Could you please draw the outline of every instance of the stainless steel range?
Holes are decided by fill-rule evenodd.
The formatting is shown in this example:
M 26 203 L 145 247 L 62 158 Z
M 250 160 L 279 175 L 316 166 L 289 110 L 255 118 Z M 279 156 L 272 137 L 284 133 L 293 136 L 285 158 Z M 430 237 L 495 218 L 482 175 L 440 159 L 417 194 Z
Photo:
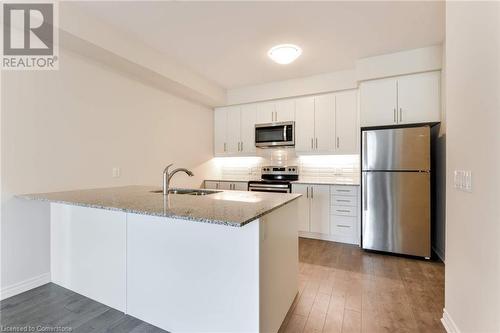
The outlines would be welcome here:
M 265 166 L 261 168 L 261 181 L 249 181 L 249 191 L 267 192 L 286 193 L 291 193 L 291 182 L 298 180 L 299 176 L 298 166 Z

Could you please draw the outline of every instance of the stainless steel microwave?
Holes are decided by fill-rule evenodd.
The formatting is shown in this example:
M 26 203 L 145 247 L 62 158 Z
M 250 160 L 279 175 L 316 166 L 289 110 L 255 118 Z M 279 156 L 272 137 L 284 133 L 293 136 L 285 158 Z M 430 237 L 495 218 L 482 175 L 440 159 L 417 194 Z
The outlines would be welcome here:
M 263 124 L 255 124 L 255 147 L 266 148 L 281 146 L 295 146 L 295 122 L 291 121 L 287 122 L 282 122 Z

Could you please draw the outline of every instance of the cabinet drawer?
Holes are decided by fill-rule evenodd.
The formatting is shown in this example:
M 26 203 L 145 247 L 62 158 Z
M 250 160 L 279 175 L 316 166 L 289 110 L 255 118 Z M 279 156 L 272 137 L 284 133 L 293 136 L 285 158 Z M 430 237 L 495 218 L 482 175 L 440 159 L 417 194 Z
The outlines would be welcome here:
M 333 186 L 332 193 L 333 195 L 352 196 L 356 196 L 357 194 L 357 187 L 353 186 Z
M 332 206 L 331 209 L 331 213 L 332 215 L 341 216 L 357 216 L 357 207 L 347 206 Z
M 331 216 L 331 233 L 334 235 L 346 236 L 350 236 L 355 237 L 357 219 L 355 217 L 337 216 Z
M 331 202 L 333 206 L 357 206 L 357 197 L 355 196 L 346 196 L 334 195 L 332 198 Z

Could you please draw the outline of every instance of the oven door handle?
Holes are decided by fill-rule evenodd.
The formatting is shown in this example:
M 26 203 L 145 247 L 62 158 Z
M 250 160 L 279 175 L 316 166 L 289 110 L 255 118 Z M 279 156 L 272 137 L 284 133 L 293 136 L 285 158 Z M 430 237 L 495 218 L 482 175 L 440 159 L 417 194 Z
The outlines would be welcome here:
M 287 138 L 287 125 L 284 125 L 283 128 L 283 140 L 284 142 L 288 141 Z
M 256 187 L 254 188 L 250 187 L 249 190 L 250 191 L 260 192 L 258 191 L 266 192 L 285 193 L 290 193 L 289 189 L 285 188 L 279 188 L 261 187 Z
M 279 188 L 277 189 L 284 188 L 289 188 L 289 185 L 281 184 L 250 184 L 249 187 L 262 188 Z

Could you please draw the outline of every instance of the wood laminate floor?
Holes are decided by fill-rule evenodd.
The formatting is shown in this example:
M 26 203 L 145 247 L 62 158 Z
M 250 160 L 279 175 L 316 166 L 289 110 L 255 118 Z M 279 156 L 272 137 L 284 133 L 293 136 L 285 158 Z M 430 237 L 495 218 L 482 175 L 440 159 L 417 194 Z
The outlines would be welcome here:
M 301 238 L 299 242 L 299 292 L 280 329 L 280 333 L 304 332 L 343 333 L 359 332 L 370 333 L 388 332 L 401 333 L 407 332 L 436 333 L 446 332 L 440 322 L 444 305 L 444 264 L 440 262 L 420 260 L 366 252 L 358 247 L 337 243 Z
M 97 302 L 54 284 L 50 283 L 4 300 L 0 304 L 0 323 L 4 330 L 8 332 L 8 328 L 16 327 L 18 328 L 31 327 L 38 331 L 52 332 L 46 328 L 52 329 L 56 328 L 55 332 L 90 333 L 106 332 L 113 333 L 131 332 L 136 333 L 152 333 L 167 332 L 154 326 Z
M 426 261 L 369 253 L 363 251 L 357 247 L 344 244 L 300 238 L 299 242 L 300 270 L 298 295 L 282 325 L 279 333 L 292 332 L 338 333 L 363 332 L 369 333 L 388 332 L 420 332 L 424 333 L 445 332 L 440 323 L 444 300 L 444 265 L 438 262 Z M 4 327 L 16 327 L 31 326 L 71 328 L 71 332 L 131 332 L 135 333 L 146 332 L 156 333 L 165 331 L 54 284 L 50 283 L 0 302 L 0 324 Z

